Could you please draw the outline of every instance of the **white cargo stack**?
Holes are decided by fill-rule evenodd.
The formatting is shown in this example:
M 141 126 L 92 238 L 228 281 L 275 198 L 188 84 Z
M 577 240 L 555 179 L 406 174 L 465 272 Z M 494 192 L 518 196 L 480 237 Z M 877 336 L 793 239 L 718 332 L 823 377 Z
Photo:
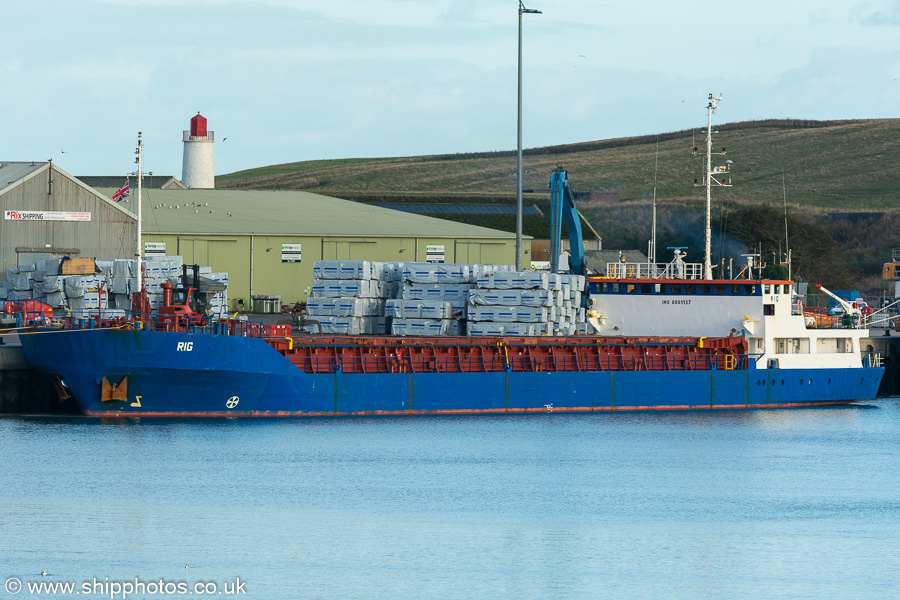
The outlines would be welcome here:
M 227 290 L 219 292 L 213 295 L 209 301 L 208 312 L 211 317 L 223 318 L 228 315 L 228 303 Z M 203 270 L 201 266 L 201 275 L 223 284 L 227 287 L 228 283 L 228 272 L 212 272 L 210 267 L 209 272 L 204 275 Z
M 585 325 L 585 310 L 581 307 L 582 291 L 585 285 L 585 277 L 578 275 L 555 274 L 533 271 L 485 273 L 477 278 L 478 287 L 470 292 L 469 299 L 467 335 L 572 335 L 578 333 L 586 333 Z
M 465 324 L 468 294 L 475 284 L 477 278 L 487 273 L 504 272 L 512 268 L 507 265 L 494 265 L 443 263 L 404 263 L 402 270 L 402 283 L 399 295 L 404 304 L 395 305 L 400 313 L 393 315 L 392 328 L 392 335 L 463 335 L 465 331 Z M 443 304 L 449 303 L 450 311 L 447 316 L 439 317 L 432 311 L 428 317 L 424 312 L 414 317 L 414 302 Z
M 357 261 L 320 260 L 314 262 L 314 280 L 307 303 L 307 318 L 319 322 L 322 334 L 342 335 L 385 334 L 384 302 L 392 296 L 393 286 L 391 279 L 396 272 L 391 263 L 381 263 L 361 260 Z M 319 333 L 319 327 L 313 323 L 304 330 L 309 333 Z
M 0 282 L 0 299 L 32 298 L 41 300 L 55 309 L 66 310 L 68 315 L 78 318 L 96 316 L 99 309 L 103 319 L 128 316 L 131 310 L 133 293 L 137 288 L 136 261 L 132 259 L 95 260 L 96 273 L 80 275 L 60 275 L 60 259 L 39 260 L 36 264 L 7 270 L 5 282 Z M 144 260 L 146 286 L 152 309 L 158 308 L 162 303 L 162 289 L 160 284 L 167 281 L 177 285 L 181 281 L 183 259 L 180 255 L 166 256 L 148 256 Z M 224 316 L 227 312 L 227 292 L 221 292 L 214 295 L 209 305 L 212 316 Z M 208 277 L 227 285 L 228 273 L 212 273 L 210 267 L 201 267 L 201 272 L 205 270 Z
M 414 300 L 395 299 L 386 301 L 385 316 L 391 319 L 391 334 L 402 336 L 417 336 L 459 335 L 462 310 L 456 310 L 452 302 L 433 300 Z

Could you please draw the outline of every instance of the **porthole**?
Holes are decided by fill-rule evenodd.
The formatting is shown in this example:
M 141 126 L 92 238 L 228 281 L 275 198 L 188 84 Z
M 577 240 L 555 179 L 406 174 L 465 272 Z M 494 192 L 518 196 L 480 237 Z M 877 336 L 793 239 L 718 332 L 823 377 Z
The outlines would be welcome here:
M 783 378 L 781 381 L 781 385 L 784 385 L 785 384 L 785 380 Z
M 828 378 L 827 383 L 829 386 L 831 383 L 831 378 Z
M 808 381 L 808 385 L 812 385 L 812 381 L 810 378 Z
M 803 381 L 801 378 L 800 383 L 801 386 L 804 385 L 804 379 Z

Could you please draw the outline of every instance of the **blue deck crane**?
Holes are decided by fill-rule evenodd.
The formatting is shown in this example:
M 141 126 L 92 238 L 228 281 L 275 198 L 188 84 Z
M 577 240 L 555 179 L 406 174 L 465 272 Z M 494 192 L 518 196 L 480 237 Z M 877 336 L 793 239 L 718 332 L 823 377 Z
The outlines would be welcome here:
M 580 219 L 568 181 L 567 171 L 561 167 L 557 167 L 552 173 L 550 182 L 551 200 L 551 228 L 550 245 L 551 273 L 559 273 L 559 259 L 561 251 L 561 233 L 562 219 L 565 218 L 569 233 L 570 251 L 570 273 L 578 275 L 587 275 L 586 268 L 583 240 Z

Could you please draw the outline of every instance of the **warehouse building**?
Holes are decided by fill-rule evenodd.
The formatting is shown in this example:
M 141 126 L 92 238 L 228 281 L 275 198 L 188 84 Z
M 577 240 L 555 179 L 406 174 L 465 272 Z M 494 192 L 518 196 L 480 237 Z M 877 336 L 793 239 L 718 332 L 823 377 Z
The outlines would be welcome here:
M 135 217 L 126 207 L 115 202 L 67 173 L 51 162 L 0 162 L 0 211 L 3 215 L 0 225 L 0 272 L 44 259 L 61 256 L 106 258 L 133 258 L 136 232 Z
M 284 304 L 304 300 L 313 281 L 313 261 L 321 259 L 392 261 L 420 261 L 511 264 L 515 262 L 515 234 L 381 208 L 301 191 L 195 190 L 147 190 L 143 196 L 143 237 L 145 254 L 182 255 L 185 264 L 209 265 L 214 272 L 228 272 L 228 295 L 235 309 L 237 300 L 243 300 L 247 309 L 253 295 L 280 295 Z

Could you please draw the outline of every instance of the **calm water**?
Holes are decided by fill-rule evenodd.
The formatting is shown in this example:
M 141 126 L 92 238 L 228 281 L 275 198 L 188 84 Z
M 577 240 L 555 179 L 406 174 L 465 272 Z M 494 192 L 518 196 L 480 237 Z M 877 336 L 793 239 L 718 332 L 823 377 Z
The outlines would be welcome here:
M 227 584 L 239 576 L 249 599 L 317 598 L 768 598 L 900 598 L 900 399 L 884 399 L 861 407 L 740 412 L 315 420 L 104 421 L 82 418 L 2 418 L 0 427 L 0 584 L 12 575 L 25 582 L 54 581 L 131 580 Z

